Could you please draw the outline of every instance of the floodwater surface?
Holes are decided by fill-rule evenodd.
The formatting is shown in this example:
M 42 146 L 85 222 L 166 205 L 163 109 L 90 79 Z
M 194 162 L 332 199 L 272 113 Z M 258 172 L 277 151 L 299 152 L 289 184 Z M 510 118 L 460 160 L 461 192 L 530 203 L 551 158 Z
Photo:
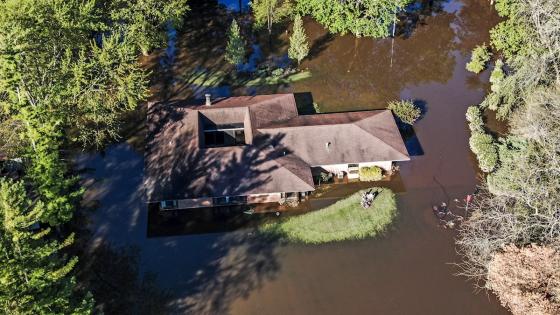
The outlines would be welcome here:
M 450 1 L 429 1 L 433 6 L 420 5 L 405 30 L 402 26 L 396 39 L 375 40 L 350 36 L 332 36 L 311 20 L 306 20 L 305 26 L 312 43 L 311 57 L 301 65 L 311 71 L 312 78 L 289 85 L 255 91 L 280 91 L 311 92 L 322 111 L 345 111 L 386 107 L 386 101 L 403 98 L 412 99 L 423 107 L 423 117 L 414 127 L 415 137 L 409 142 L 413 160 L 400 164 L 399 215 L 386 234 L 378 238 L 314 246 L 285 244 L 276 239 L 257 236 L 251 228 L 237 228 L 227 232 L 175 234 L 163 237 L 148 237 L 148 212 L 142 193 L 143 152 L 136 146 L 125 142 L 109 147 L 103 155 L 83 155 L 78 160 L 79 164 L 90 169 L 85 182 L 89 188 L 85 199 L 97 202 L 97 209 L 89 218 L 91 240 L 88 250 L 93 260 L 101 244 L 135 249 L 138 253 L 138 275 L 150 274 L 155 280 L 149 295 L 142 295 L 146 299 L 157 296 L 144 311 L 156 313 L 154 303 L 166 303 L 174 313 L 205 314 L 507 314 L 494 297 L 483 292 L 475 293 L 472 284 L 455 275 L 459 270 L 452 264 L 459 261 L 454 245 L 455 231 L 441 228 L 430 207 L 443 201 L 452 205 L 474 191 L 477 183 L 476 164 L 468 147 L 468 131 L 465 121 L 466 108 L 481 101 L 487 88 L 488 72 L 477 77 L 464 70 L 470 51 L 475 45 L 488 40 L 488 31 L 498 20 L 487 0 Z M 180 38 L 177 43 L 179 61 L 188 53 Z

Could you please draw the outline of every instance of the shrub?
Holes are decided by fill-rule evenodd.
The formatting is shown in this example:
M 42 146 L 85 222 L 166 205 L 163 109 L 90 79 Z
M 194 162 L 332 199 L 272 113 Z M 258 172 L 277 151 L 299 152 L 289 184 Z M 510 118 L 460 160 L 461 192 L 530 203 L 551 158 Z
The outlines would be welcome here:
M 495 145 L 491 136 L 483 132 L 473 132 L 469 140 L 469 144 L 472 151 L 477 157 L 479 164 L 481 170 L 487 173 L 493 171 L 496 166 L 498 159 L 497 149 Z
M 373 167 L 361 167 L 359 171 L 360 180 L 365 181 L 378 181 L 382 179 L 383 177 L 382 170 L 381 168 L 376 166 L 371 166 Z
M 315 102 L 313 102 L 313 106 L 315 113 L 321 113 L 321 110 L 319 104 Z
M 483 132 L 483 121 L 481 112 L 479 107 L 477 106 L 470 106 L 467 110 L 466 114 L 466 118 L 469 123 L 469 129 L 473 132 Z
M 466 70 L 476 73 L 478 73 L 485 69 L 487 63 L 490 59 L 491 55 L 486 44 L 481 45 L 483 46 L 478 46 L 474 48 L 472 53 L 471 60 L 466 66 Z
M 487 287 L 496 293 L 503 305 L 511 310 L 513 314 L 560 314 L 560 253 L 551 248 L 534 245 L 518 249 L 514 244 L 505 247 L 503 252 L 495 254 L 489 265 Z
M 284 75 L 284 69 L 280 68 L 275 68 L 277 69 L 272 70 L 271 75 L 272 77 L 276 77 L 276 78 L 280 77 Z
M 498 59 L 495 64 L 495 66 L 492 72 L 489 80 L 491 84 L 491 90 L 494 92 L 498 92 L 501 83 L 505 76 L 503 69 L 503 61 L 500 59 Z
M 403 100 L 399 101 L 393 101 L 388 104 L 387 109 L 391 110 L 401 121 L 407 124 L 411 125 L 415 123 L 419 119 L 421 114 L 421 110 L 416 106 L 415 106 L 413 102 L 409 100 Z
M 333 174 L 329 172 L 321 172 L 320 176 L 320 180 L 322 183 L 326 183 L 330 182 L 333 178 Z

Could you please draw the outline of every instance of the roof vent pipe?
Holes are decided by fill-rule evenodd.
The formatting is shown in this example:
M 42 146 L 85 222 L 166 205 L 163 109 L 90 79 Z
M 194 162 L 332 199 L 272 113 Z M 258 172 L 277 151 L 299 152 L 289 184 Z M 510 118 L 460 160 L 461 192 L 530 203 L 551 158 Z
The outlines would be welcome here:
M 211 106 L 212 104 L 211 98 L 211 94 L 207 93 L 205 95 L 205 105 L 207 106 Z

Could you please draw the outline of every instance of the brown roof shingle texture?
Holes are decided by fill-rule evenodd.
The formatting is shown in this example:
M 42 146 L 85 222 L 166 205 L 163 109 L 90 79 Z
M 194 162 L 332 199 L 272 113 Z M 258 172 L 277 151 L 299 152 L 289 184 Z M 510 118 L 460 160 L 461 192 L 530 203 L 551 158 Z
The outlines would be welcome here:
M 148 201 L 257 194 L 285 192 L 310 191 L 314 189 L 310 166 L 320 165 L 409 159 L 405 148 L 392 115 L 389 111 L 375 111 L 299 116 L 293 94 L 234 97 L 218 100 L 211 106 L 204 106 L 179 102 L 151 104 L 148 110 L 148 133 L 145 157 L 145 184 Z M 201 115 L 216 123 L 245 123 L 247 146 L 205 148 L 201 145 Z

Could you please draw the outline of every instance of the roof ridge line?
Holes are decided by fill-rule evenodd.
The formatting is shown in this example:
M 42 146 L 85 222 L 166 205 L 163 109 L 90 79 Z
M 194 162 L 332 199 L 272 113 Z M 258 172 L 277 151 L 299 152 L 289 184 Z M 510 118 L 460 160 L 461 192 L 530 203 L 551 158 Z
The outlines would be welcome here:
M 291 170 L 278 162 L 277 163 L 277 158 L 271 160 L 278 165 L 282 168 L 286 169 L 286 170 L 299 179 L 299 181 L 309 186 L 309 183 L 308 183 L 303 179 Z M 311 166 L 307 163 L 300 157 L 293 153 L 290 154 L 292 154 L 298 159 L 302 162 L 307 166 L 308 166 L 310 170 Z M 313 187 L 311 188 L 315 189 L 314 185 L 313 185 L 309 187 Z M 281 158 L 285 156 L 286 155 L 279 157 Z

